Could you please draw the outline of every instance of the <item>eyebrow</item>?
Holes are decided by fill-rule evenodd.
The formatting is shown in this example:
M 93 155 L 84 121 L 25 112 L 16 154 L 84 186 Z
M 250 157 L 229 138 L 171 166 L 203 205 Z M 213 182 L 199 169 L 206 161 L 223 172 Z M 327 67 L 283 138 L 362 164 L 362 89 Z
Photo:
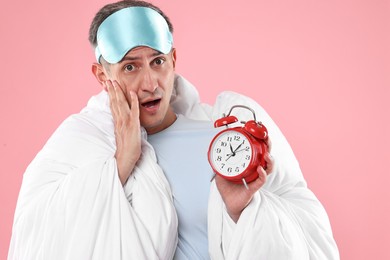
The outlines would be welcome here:
M 139 56 L 134 56 L 132 57 L 126 56 L 118 63 L 121 63 L 125 61 L 133 61 L 141 59 L 141 57 Z M 157 51 L 156 51 L 149 56 L 150 57 L 155 57 L 160 55 L 164 53 Z

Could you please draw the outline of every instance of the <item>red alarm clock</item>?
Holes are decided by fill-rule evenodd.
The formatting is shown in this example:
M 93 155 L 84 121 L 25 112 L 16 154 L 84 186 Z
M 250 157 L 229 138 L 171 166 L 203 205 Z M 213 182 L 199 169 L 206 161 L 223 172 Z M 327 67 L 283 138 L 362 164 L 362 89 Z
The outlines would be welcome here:
M 230 110 L 228 114 L 215 121 L 214 127 L 219 127 L 226 126 L 226 128 L 217 134 L 210 143 L 208 154 L 208 160 L 214 172 L 226 179 L 235 183 L 243 183 L 247 188 L 247 184 L 258 178 L 257 168 L 260 164 L 264 168 L 266 168 L 266 162 L 264 157 L 268 149 L 267 141 L 268 137 L 268 132 L 265 126 L 260 122 L 256 120 L 255 112 L 251 108 L 241 105 L 235 105 Z M 235 116 L 230 115 L 233 109 L 238 107 L 247 109 L 252 112 L 254 119 L 246 122 L 241 122 L 241 126 L 229 128 L 229 124 L 239 122 Z

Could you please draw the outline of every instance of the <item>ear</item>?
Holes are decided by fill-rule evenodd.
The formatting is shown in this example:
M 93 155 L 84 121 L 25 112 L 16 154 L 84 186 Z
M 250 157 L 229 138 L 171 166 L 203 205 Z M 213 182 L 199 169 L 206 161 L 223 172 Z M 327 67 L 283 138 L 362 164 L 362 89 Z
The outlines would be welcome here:
M 108 75 L 106 71 L 102 65 L 98 63 L 93 63 L 92 66 L 91 70 L 93 74 L 96 78 L 99 83 L 103 86 L 104 90 L 106 90 L 104 82 L 108 80 L 109 79 Z
M 173 68 L 175 68 L 176 60 L 176 50 L 174 47 L 172 50 L 172 54 Z

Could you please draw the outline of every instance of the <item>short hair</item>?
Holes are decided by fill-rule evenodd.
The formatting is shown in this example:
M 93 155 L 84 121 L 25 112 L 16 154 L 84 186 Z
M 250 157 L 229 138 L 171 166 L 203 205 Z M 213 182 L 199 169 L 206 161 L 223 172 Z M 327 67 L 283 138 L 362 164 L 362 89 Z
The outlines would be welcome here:
M 145 7 L 150 8 L 158 12 L 166 21 L 168 25 L 170 32 L 173 33 L 173 26 L 168 17 L 163 13 L 161 9 L 150 3 L 144 1 L 134 0 L 124 0 L 114 3 L 108 4 L 101 8 L 96 14 L 91 23 L 89 31 L 89 41 L 91 45 L 95 48 L 97 45 L 97 32 L 99 27 L 104 20 L 109 16 L 115 12 L 128 7 Z

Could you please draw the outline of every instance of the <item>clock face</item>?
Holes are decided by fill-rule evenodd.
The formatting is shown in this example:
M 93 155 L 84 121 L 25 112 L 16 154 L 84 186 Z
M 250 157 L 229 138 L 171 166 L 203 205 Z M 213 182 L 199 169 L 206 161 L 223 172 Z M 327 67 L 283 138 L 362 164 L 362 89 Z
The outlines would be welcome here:
M 250 164 L 252 155 L 252 147 L 247 137 L 241 133 L 236 131 L 224 131 L 215 138 L 210 151 L 210 162 L 212 163 L 214 170 L 218 171 L 220 174 L 231 177 L 236 176 L 242 173 L 247 169 Z

